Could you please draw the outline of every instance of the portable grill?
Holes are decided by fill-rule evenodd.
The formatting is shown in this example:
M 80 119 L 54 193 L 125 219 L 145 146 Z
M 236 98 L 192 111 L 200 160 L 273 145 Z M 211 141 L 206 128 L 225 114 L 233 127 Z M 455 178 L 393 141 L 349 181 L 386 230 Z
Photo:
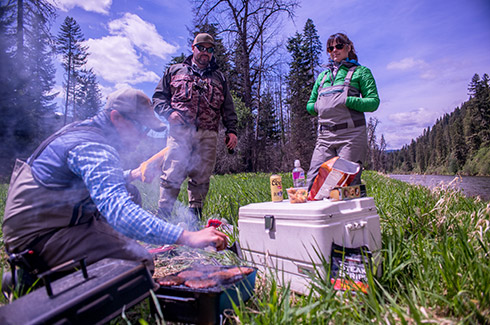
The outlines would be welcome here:
M 224 309 L 232 309 L 233 303 L 239 305 L 239 298 L 245 302 L 252 296 L 255 288 L 256 268 L 252 268 L 253 272 L 247 275 L 239 275 L 226 280 L 215 286 L 201 289 L 196 289 L 188 287 L 184 284 L 175 286 L 161 286 L 157 289 L 156 294 L 164 316 L 165 320 L 168 321 L 197 324 L 220 324 L 222 320 Z M 221 266 L 222 270 L 226 270 L 237 266 Z
M 82 266 L 82 272 L 75 272 L 34 291 L 0 308 L 0 324 L 102 324 L 119 315 L 123 308 L 127 309 L 148 297 L 151 289 L 155 289 L 159 286 L 154 282 L 147 268 L 141 263 L 132 261 L 112 259 L 105 259 L 86 267 Z

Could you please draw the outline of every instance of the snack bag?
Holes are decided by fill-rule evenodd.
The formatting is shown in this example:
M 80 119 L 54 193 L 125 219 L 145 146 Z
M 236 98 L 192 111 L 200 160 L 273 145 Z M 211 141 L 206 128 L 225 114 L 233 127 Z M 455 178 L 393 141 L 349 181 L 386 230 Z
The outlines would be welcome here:
M 331 190 L 336 187 L 348 186 L 360 170 L 360 165 L 337 156 L 323 163 L 320 168 L 317 177 L 316 177 L 309 193 L 308 200 L 321 200 L 329 197 Z
M 334 286 L 334 290 L 344 290 L 360 291 L 367 293 L 368 288 L 369 288 L 367 276 L 367 268 L 372 269 L 372 254 L 366 246 L 354 248 L 348 248 L 332 243 L 330 259 L 331 265 L 331 282 Z

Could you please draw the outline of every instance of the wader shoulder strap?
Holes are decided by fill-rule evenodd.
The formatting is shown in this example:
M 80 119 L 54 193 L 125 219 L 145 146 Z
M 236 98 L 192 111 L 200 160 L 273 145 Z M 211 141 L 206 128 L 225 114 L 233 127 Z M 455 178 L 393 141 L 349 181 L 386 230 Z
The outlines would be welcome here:
M 31 157 L 28 161 L 28 165 L 32 167 L 34 161 L 44 150 L 49 144 L 57 138 L 69 132 L 84 130 L 91 130 L 103 135 L 101 131 L 98 128 L 89 126 L 77 126 L 82 122 L 75 122 L 68 125 L 59 131 L 54 133 L 41 143 L 34 152 Z
M 344 85 L 350 85 L 351 80 L 354 72 L 356 70 L 357 66 L 354 66 L 350 68 L 349 69 L 346 76 L 344 80 Z
M 320 89 L 324 87 L 323 86 L 329 74 L 330 74 L 331 76 L 332 72 L 330 69 L 326 71 L 323 77 L 319 87 Z

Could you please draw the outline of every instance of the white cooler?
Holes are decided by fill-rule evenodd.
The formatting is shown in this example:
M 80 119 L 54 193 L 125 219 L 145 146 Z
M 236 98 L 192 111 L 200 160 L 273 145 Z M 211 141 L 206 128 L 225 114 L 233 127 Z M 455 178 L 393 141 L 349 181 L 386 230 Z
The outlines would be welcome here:
M 332 243 L 350 248 L 365 246 L 373 253 L 373 262 L 375 266 L 379 265 L 379 252 L 381 245 L 380 221 L 373 198 L 365 197 L 352 200 L 332 202 L 327 200 L 293 204 L 288 201 L 255 203 L 244 206 L 239 209 L 239 240 L 244 258 L 254 263 L 260 268 L 278 271 L 278 280 L 281 285 L 290 282 L 291 289 L 300 293 L 308 293 L 309 278 L 304 271 L 313 271 L 313 263 L 321 266 L 321 260 L 318 255 L 320 252 L 329 263 Z

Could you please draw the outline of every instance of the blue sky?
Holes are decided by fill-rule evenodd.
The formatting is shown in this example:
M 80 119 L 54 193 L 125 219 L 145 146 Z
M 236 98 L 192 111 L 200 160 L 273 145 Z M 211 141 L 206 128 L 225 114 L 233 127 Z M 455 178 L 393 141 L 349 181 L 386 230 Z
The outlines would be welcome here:
M 397 149 L 423 133 L 423 129 L 434 124 L 437 118 L 452 111 L 468 99 L 467 86 L 474 74 L 490 74 L 490 0 L 404 0 L 304 0 L 296 11 L 294 23 L 283 16 L 281 34 L 277 37 L 285 40 L 297 31 L 301 32 L 307 19 L 312 18 L 323 46 L 329 35 L 338 32 L 345 32 L 354 43 L 361 64 L 370 68 L 376 80 L 381 100 L 379 110 L 366 116 L 376 117 L 380 122 L 377 131 L 378 136 L 384 135 L 390 149 Z M 181 53 L 190 54 L 188 29 L 192 27 L 191 4 L 186 0 L 83 0 L 50 0 L 58 7 L 58 18 L 52 29 L 54 34 L 58 33 L 60 25 L 66 16 L 72 16 L 80 25 L 88 44 L 90 54 L 88 63 L 96 73 L 105 95 L 118 88 L 129 86 L 141 89 L 151 97 L 164 67 L 172 57 Z M 62 70 L 58 67 L 58 87 L 61 88 Z M 324 52 L 323 63 L 328 60 Z

